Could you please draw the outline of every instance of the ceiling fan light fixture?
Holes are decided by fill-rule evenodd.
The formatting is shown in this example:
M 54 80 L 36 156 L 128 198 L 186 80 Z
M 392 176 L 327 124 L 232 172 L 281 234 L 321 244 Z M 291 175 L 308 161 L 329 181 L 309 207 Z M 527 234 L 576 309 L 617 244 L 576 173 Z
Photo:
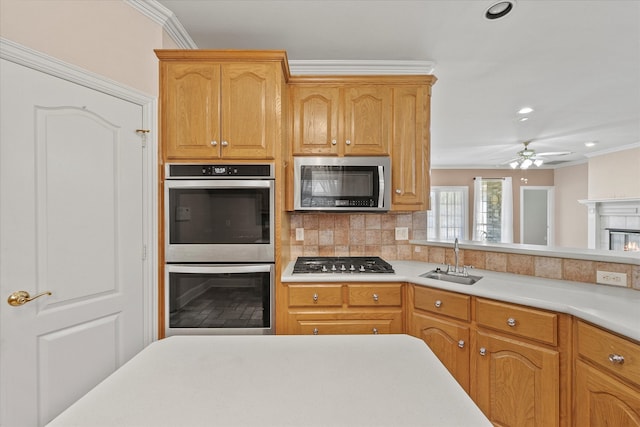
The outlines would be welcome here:
M 516 169 L 519 165 L 519 161 L 514 161 L 510 163 L 510 167 L 513 169 Z
M 521 169 L 528 169 L 533 163 L 533 161 L 532 160 L 527 158 L 523 160 L 520 166 Z
M 536 167 L 540 167 L 544 162 L 544 160 L 540 159 L 536 159 L 534 162 L 534 164 Z
M 513 9 L 515 4 L 515 0 L 511 0 L 509 1 L 499 1 L 493 4 L 486 10 L 485 14 L 485 18 L 489 20 L 495 20 L 503 17 L 509 14 Z

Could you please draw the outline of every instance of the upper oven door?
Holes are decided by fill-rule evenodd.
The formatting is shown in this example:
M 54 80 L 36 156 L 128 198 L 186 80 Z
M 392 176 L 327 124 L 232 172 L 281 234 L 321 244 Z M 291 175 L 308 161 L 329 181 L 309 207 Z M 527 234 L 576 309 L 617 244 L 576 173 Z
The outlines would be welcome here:
M 165 180 L 165 262 L 274 262 L 274 180 L 234 180 Z

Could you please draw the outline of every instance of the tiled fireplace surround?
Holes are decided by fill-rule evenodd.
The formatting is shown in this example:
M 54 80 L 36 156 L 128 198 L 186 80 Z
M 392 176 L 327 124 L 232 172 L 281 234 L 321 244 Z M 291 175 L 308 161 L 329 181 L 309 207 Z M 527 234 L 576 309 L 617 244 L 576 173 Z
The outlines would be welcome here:
M 408 227 L 410 240 L 427 240 L 426 211 L 411 213 L 361 214 L 299 213 L 290 214 L 290 256 L 293 261 L 299 256 L 379 256 L 386 260 L 413 260 L 434 263 L 451 264 L 455 261 L 452 248 L 409 244 L 409 240 L 395 241 L 395 227 Z M 596 284 L 596 270 L 627 273 L 627 286 L 640 291 L 640 266 L 636 265 L 565 258 L 518 254 L 503 252 L 460 249 L 460 263 L 481 269 L 554 279 L 575 281 Z M 304 240 L 296 241 L 296 228 L 304 228 Z

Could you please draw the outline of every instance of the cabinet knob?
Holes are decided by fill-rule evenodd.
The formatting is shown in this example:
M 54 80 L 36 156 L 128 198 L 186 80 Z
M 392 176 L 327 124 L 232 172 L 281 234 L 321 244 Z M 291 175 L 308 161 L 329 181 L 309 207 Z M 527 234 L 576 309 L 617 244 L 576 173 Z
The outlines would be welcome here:
M 221 143 L 222 146 L 225 147 L 229 145 L 228 142 L 223 140 Z
M 217 146 L 218 142 L 216 140 L 212 140 L 211 143 L 212 146 Z
M 624 358 L 622 355 L 614 354 L 609 354 L 608 358 L 611 363 L 620 365 L 624 364 Z
M 312 335 L 317 335 L 319 334 L 319 330 L 316 328 L 314 328 L 312 332 L 314 334 Z
M 377 328 L 373 328 L 372 331 L 372 333 L 376 335 L 378 334 L 378 330 Z
M 337 140 L 336 139 L 332 139 L 331 142 L 332 145 L 336 145 L 337 144 Z
M 373 297 L 373 301 L 377 301 L 376 302 L 379 300 L 379 296 L 378 295 L 374 293 L 372 296 Z
M 516 320 L 513 318 L 508 318 L 507 321 L 507 325 L 511 327 L 517 326 L 516 325 Z
M 346 145 L 351 145 L 351 141 L 350 140 L 346 140 Z
M 436 300 L 434 304 L 436 308 L 440 308 L 442 305 L 442 304 L 441 300 Z
M 485 356 L 486 354 L 486 348 L 482 347 L 479 350 L 479 352 L 481 356 Z
M 397 194 L 401 194 L 402 193 L 401 189 L 396 189 L 395 192 Z
M 316 302 L 318 301 L 318 295 L 319 294 L 315 293 L 313 295 L 313 301 Z
M 464 348 L 465 344 L 465 341 L 463 340 L 459 340 L 458 343 L 458 347 L 460 348 Z

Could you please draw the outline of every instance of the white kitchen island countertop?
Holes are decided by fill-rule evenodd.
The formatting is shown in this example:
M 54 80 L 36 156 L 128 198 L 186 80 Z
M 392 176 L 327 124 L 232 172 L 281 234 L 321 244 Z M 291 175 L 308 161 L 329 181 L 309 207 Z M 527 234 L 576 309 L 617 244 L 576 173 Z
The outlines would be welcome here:
M 92 426 L 150 427 L 235 426 L 319 427 L 358 426 L 412 427 L 423 426 L 456 427 L 492 426 L 487 419 L 422 340 L 405 335 L 340 335 L 336 336 L 175 336 L 153 343 L 51 422 L 48 427 Z
M 394 268 L 395 274 L 330 273 L 326 274 L 292 274 L 294 262 L 288 264 L 281 277 L 281 282 L 344 282 L 407 282 L 419 285 L 482 297 L 570 314 L 640 342 L 640 291 L 626 288 L 550 279 L 477 269 L 470 270 L 470 274 L 484 277 L 473 285 L 464 285 L 420 277 L 420 275 L 438 267 L 446 269 L 445 265 L 413 261 L 388 261 Z

